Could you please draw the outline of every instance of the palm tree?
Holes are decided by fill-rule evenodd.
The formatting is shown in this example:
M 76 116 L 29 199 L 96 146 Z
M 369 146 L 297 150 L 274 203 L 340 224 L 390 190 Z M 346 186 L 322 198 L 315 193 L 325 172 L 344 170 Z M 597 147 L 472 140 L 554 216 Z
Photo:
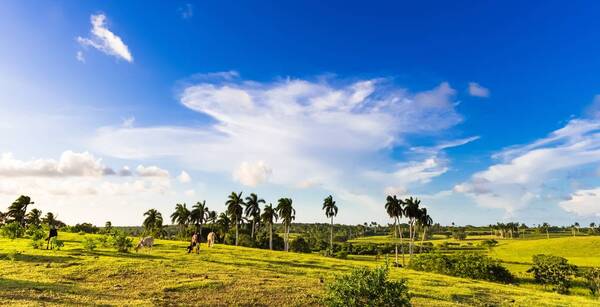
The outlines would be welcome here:
M 207 223 L 210 223 L 211 231 L 213 231 L 215 220 L 216 222 L 218 215 L 217 217 L 217 212 L 213 210 L 214 211 L 209 211 L 207 217 Z
M 550 227 L 549 223 L 545 222 L 541 225 L 541 227 L 544 231 L 545 230 L 547 237 L 548 240 L 549 238 L 549 227 Z
M 57 221 L 55 215 L 51 212 L 47 212 L 46 216 L 42 218 L 42 223 L 45 224 L 47 224 L 51 229 L 51 227 L 56 225 L 57 223 Z
M 217 225 L 220 230 L 221 234 L 221 237 L 225 237 L 223 236 L 229 231 L 230 227 L 231 221 L 228 216 L 225 212 L 221 212 L 223 213 L 220 213 L 216 222 Z
M 415 198 L 411 197 L 404 200 L 405 205 L 406 203 L 405 213 L 409 220 L 409 254 L 412 260 L 412 256 L 414 247 L 415 226 L 415 223 L 419 218 L 421 212 L 419 208 L 420 200 Z
M 324 199 L 324 201 L 322 209 L 325 210 L 326 217 L 330 218 L 331 220 L 330 235 L 330 248 L 333 253 L 333 218 L 337 215 L 338 211 L 338 206 L 337 208 L 336 203 L 331 195 L 330 195 Z
M 266 205 L 261 216 L 261 219 L 263 223 L 269 225 L 269 249 L 272 250 L 273 248 L 272 243 L 273 239 L 273 226 L 274 222 L 278 219 L 278 216 L 275 210 L 271 204 L 267 205 Z
M 10 205 L 7 212 L 7 217 L 11 218 L 11 221 L 19 223 L 21 226 L 25 226 L 25 218 L 28 204 L 34 204 L 29 196 L 22 195 Z
M 39 227 L 41 223 L 42 211 L 38 210 L 39 209 L 33 208 L 26 216 L 26 223 L 29 225 L 33 225 L 37 227 Z
M 288 198 L 281 198 L 278 200 L 278 204 L 275 210 L 280 218 L 281 218 L 284 225 L 285 233 L 285 251 L 289 251 L 289 234 L 291 222 L 295 219 L 295 214 L 296 212 L 292 205 L 292 199 Z
M 210 211 L 208 207 L 206 206 L 206 202 L 205 200 L 202 202 L 198 202 L 194 205 L 192 210 L 190 214 L 190 222 L 195 224 L 196 228 L 196 230 L 200 233 L 198 234 L 200 241 L 201 239 L 202 233 L 202 229 L 204 224 L 207 220 Z
M 246 207 L 244 212 L 246 217 L 252 217 L 252 225 L 251 236 L 254 240 L 255 228 L 255 224 L 259 221 L 260 217 L 260 204 L 265 203 L 265 199 L 259 199 L 256 193 L 251 193 L 250 196 L 246 197 L 246 201 L 245 203 Z
M 155 235 L 159 235 L 161 232 L 163 224 L 163 219 L 162 214 L 155 209 L 150 209 L 144 213 L 145 218 L 143 222 L 143 226 L 145 230 L 146 233 L 149 233 Z
M 403 241 L 403 237 L 401 229 L 399 231 L 399 221 L 405 214 L 405 210 L 403 206 L 403 200 L 398 199 L 396 195 L 392 196 L 387 195 L 386 201 L 385 208 L 388 214 L 394 221 L 394 230 L 395 238 L 397 238 L 399 233 L 400 238 L 401 250 L 403 263 L 403 267 L 405 265 L 404 250 Z M 395 261 L 398 265 L 398 245 L 395 239 Z
M 180 227 L 180 233 L 183 237 L 184 235 L 185 229 L 189 221 L 190 216 L 190 212 L 187 208 L 187 206 L 185 203 L 181 204 L 177 203 L 179 204 L 176 204 L 175 210 L 171 215 L 171 222 L 173 223 L 177 223 Z
M 238 194 L 233 192 L 228 196 L 228 200 L 226 202 L 227 209 L 227 213 L 235 223 L 235 229 L 236 233 L 235 240 L 235 245 L 238 246 L 239 230 L 239 225 L 241 221 L 243 212 L 243 208 L 244 202 L 242 196 L 242 191 Z
M 422 249 L 426 235 L 427 228 L 433 225 L 433 221 L 431 217 L 429 216 L 426 208 L 422 208 L 419 217 L 418 223 L 423 230 L 422 234 L 421 245 L 419 251 L 421 253 Z

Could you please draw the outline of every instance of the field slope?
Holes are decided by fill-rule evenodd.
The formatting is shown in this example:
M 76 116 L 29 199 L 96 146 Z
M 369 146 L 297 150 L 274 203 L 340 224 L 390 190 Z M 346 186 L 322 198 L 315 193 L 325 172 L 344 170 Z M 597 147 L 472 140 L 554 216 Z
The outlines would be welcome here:
M 76 234 L 60 234 L 66 244 L 62 251 L 33 250 L 29 245 L 30 241 L 25 239 L 9 240 L 0 238 L 0 305 L 133 305 L 319 305 L 326 284 L 334 279 L 336 274 L 346 273 L 354 267 L 379 265 L 371 258 L 343 260 L 322 257 L 318 255 L 277 252 L 221 245 L 208 249 L 204 245 L 200 255 L 185 253 L 186 242 L 158 241 L 154 250 L 137 253 L 121 254 L 109 249 L 99 249 L 93 252 L 82 251 L 80 242 L 83 236 Z M 392 278 L 406 278 L 412 293 L 414 306 L 591 306 L 598 305 L 598 301 L 589 297 L 560 295 L 536 289 L 512 285 L 503 285 L 394 268 L 392 272 Z

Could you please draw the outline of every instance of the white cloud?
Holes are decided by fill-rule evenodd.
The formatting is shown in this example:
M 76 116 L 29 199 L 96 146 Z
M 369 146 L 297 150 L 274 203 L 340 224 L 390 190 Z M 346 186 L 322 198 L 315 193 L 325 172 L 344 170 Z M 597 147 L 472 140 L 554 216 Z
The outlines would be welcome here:
M 185 171 L 181 171 L 180 175 L 176 178 L 182 183 L 187 183 L 191 182 L 191 176 Z
M 143 177 L 163 177 L 168 178 L 169 176 L 169 172 L 157 166 L 149 166 L 139 165 L 136 169 L 137 175 Z
M 233 172 L 233 178 L 243 184 L 247 186 L 254 187 L 258 185 L 267 181 L 272 173 L 272 169 L 263 161 L 259 161 L 254 163 L 244 162 Z
M 565 210 L 569 212 L 574 213 L 580 216 L 593 216 L 600 217 L 600 187 L 596 188 L 583 190 L 578 190 L 570 195 L 569 199 L 560 202 L 559 205 Z
M 76 55 L 76 59 L 80 62 L 85 63 L 85 59 L 84 55 L 82 51 L 77 51 Z
M 322 79 L 315 81 L 288 79 L 265 83 L 239 80 L 237 73 L 228 72 L 193 77 L 194 83 L 186 85 L 181 93 L 181 103 L 192 110 L 211 116 L 215 122 L 207 126 L 194 127 L 172 126 L 134 127 L 105 127 L 100 129 L 90 144 L 97 150 L 108 155 L 129 159 L 170 157 L 203 171 L 234 175 L 234 179 L 248 185 L 256 185 L 268 179 L 272 183 L 298 187 L 320 186 L 327 187 L 343 187 L 348 181 L 359 180 L 356 175 L 361 175 L 366 171 L 396 164 L 388 159 L 382 159 L 382 153 L 406 142 L 405 138 L 410 135 L 425 134 L 432 136 L 461 122 L 462 118 L 456 111 L 453 99 L 455 92 L 446 82 L 430 90 L 416 93 L 398 87 L 384 79 L 362 80 L 347 82 L 342 80 Z M 423 182 L 445 171 L 438 157 L 433 157 L 417 181 Z M 256 161 L 263 161 L 263 166 L 255 166 Z
M 113 170 L 103 165 L 101 159 L 97 159 L 91 154 L 87 152 L 77 153 L 70 151 L 64 151 L 59 160 L 47 159 L 37 159 L 26 161 L 15 159 L 11 153 L 5 153 L 0 158 L 0 176 L 5 177 L 57 177 L 80 176 L 94 176 L 98 177 L 107 174 L 111 174 Z
M 470 82 L 468 86 L 468 91 L 471 96 L 480 97 L 484 98 L 489 97 L 490 93 L 488 89 L 482 86 L 475 82 Z
M 183 19 L 188 19 L 192 17 L 193 17 L 194 12 L 193 11 L 193 5 L 189 3 L 186 3 L 186 4 L 178 9 L 178 10 L 180 14 Z
M 456 186 L 454 191 L 469 195 L 479 204 L 486 207 L 505 209 L 509 213 L 527 206 L 536 200 L 549 197 L 555 197 L 547 189 L 547 185 L 555 181 L 566 180 L 567 172 L 581 167 L 600 163 L 600 123 L 596 121 L 573 119 L 566 126 L 553 132 L 548 136 L 525 145 L 511 147 L 493 156 L 502 161 L 491 166 L 487 170 L 474 174 L 470 180 Z
M 91 38 L 77 37 L 77 41 L 83 46 L 90 46 L 106 54 L 114 56 L 125 60 L 130 63 L 133 62 L 133 57 L 130 52 L 128 46 L 123 42 L 121 38 L 108 29 L 106 23 L 106 16 L 103 14 L 97 14 L 90 17 L 92 28 L 90 32 L 91 34 Z
M 408 190 L 403 186 L 389 186 L 384 189 L 384 195 L 395 195 L 401 198 L 408 193 Z

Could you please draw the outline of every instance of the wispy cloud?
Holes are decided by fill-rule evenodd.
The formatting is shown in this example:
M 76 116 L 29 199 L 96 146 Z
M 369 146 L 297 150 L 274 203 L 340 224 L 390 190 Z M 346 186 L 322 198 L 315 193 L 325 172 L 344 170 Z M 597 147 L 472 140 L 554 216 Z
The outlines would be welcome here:
M 489 97 L 490 93 L 488 89 L 482 86 L 475 82 L 470 82 L 468 86 L 468 91 L 471 96 L 479 97 L 484 98 Z
M 92 28 L 90 31 L 91 37 L 87 38 L 83 37 L 77 37 L 77 41 L 83 46 L 90 46 L 108 55 L 114 56 L 118 58 L 123 59 L 130 63 L 133 62 L 133 57 L 129 50 L 128 46 L 124 43 L 122 39 L 107 28 L 106 17 L 104 14 L 97 14 L 90 17 Z

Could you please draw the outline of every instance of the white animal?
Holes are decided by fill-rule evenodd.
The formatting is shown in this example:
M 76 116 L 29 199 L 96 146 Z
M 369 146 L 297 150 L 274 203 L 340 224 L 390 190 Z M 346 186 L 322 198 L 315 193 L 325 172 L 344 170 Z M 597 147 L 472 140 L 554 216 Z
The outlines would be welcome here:
M 210 232 L 207 237 L 207 243 L 208 247 L 212 247 L 214 244 L 215 237 L 215 233 L 214 232 Z
M 135 249 L 136 253 L 140 248 L 144 247 L 152 249 L 152 248 L 154 244 L 154 238 L 150 236 L 149 237 L 145 237 L 141 238 L 138 244 Z

